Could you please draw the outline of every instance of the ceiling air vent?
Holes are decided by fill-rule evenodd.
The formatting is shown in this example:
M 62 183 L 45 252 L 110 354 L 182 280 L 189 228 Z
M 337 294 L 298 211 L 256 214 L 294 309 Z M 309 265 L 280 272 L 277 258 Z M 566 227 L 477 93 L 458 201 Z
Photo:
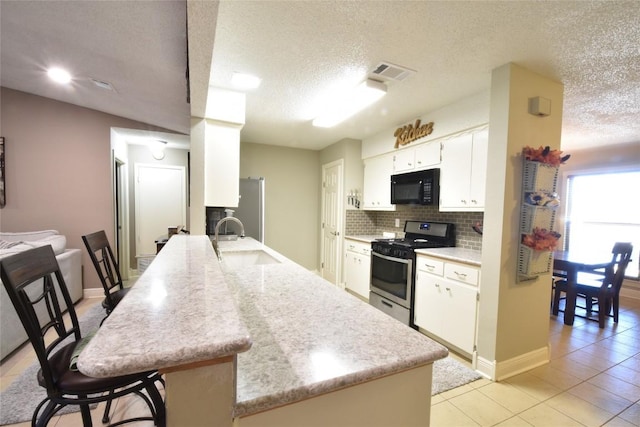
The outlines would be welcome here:
M 386 62 L 380 62 L 375 68 L 372 72 L 372 75 L 380 77 L 387 80 L 401 81 L 410 75 L 415 73 L 415 71 L 410 69 L 399 66 Z
M 92 78 L 90 78 L 91 82 L 96 86 L 102 89 L 113 91 L 114 91 L 114 89 L 112 85 L 108 82 L 99 80 Z

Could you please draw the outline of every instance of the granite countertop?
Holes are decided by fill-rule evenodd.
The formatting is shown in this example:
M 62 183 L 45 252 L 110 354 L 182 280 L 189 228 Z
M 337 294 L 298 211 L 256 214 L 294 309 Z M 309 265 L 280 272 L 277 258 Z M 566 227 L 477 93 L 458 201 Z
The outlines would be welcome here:
M 459 262 L 480 266 L 482 251 L 455 247 L 447 247 L 443 248 L 418 249 L 414 251 L 416 254 L 420 254 L 433 256 Z
M 137 281 L 133 287 L 105 321 L 79 357 L 78 366 L 82 373 L 96 377 L 107 377 L 172 367 L 216 359 L 245 351 L 251 347 L 251 339 L 235 305 L 233 296 L 229 290 L 208 236 L 177 235 L 172 237 Z
M 383 237 L 381 233 L 377 235 L 347 235 L 346 234 L 345 239 L 349 239 L 359 241 L 365 243 L 370 243 L 377 239 L 381 239 Z
M 449 354 L 445 347 L 392 318 L 251 238 L 220 242 L 219 247 L 223 262 L 219 263 L 206 236 L 173 236 L 78 358 L 81 372 L 94 376 L 106 376 L 182 365 L 238 353 L 235 417 L 246 416 L 434 362 Z M 262 250 L 281 262 L 233 268 L 230 264 L 230 251 L 251 251 Z M 225 252 L 229 258 L 225 265 Z
M 252 239 L 219 243 L 226 279 L 235 298 L 242 318 L 249 329 L 254 344 L 250 350 L 238 355 L 237 404 L 235 411 L 236 416 L 247 415 L 430 363 L 447 355 L 446 348 L 418 332 L 401 323 Z M 224 267 L 225 252 L 261 248 L 283 262 L 276 264 L 269 264 L 231 269 Z

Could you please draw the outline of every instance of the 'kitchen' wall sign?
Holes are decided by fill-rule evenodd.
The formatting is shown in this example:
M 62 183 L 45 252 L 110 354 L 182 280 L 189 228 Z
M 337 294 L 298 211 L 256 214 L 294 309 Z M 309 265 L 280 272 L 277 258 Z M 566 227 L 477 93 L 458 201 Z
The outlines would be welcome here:
M 420 138 L 430 135 L 433 131 L 434 122 L 430 122 L 423 125 L 421 125 L 421 120 L 417 119 L 415 124 L 409 124 L 399 128 L 393 133 L 396 138 L 394 149 L 395 148 L 406 145 Z

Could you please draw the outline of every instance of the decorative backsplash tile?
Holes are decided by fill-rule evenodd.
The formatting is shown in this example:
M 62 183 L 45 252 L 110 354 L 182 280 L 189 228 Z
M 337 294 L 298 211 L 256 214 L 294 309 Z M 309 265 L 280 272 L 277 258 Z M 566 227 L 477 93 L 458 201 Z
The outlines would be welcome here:
M 346 235 L 361 235 L 382 234 L 382 232 L 393 232 L 402 236 L 405 220 L 428 220 L 454 223 L 456 227 L 456 246 L 458 247 L 478 250 L 482 250 L 482 237 L 471 228 L 477 222 L 483 223 L 483 212 L 440 212 L 437 207 L 421 206 L 412 206 L 398 205 L 397 210 L 393 212 L 379 211 L 347 210 L 346 217 L 345 231 Z M 395 219 L 399 219 L 400 227 L 395 227 Z
M 346 210 L 345 233 L 347 235 L 372 235 L 376 234 L 376 216 L 377 212 L 360 210 Z

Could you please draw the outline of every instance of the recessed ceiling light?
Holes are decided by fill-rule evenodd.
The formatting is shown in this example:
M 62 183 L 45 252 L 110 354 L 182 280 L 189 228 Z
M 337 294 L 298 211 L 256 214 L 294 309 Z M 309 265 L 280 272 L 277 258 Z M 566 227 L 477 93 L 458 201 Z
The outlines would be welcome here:
M 254 89 L 260 86 L 261 82 L 261 79 L 253 75 L 238 72 L 234 72 L 231 79 L 231 82 L 234 87 L 241 89 Z
M 48 69 L 47 73 L 49 77 L 53 80 L 58 83 L 65 84 L 69 83 L 71 81 L 71 77 L 70 73 L 63 69 L 57 67 L 53 67 Z

